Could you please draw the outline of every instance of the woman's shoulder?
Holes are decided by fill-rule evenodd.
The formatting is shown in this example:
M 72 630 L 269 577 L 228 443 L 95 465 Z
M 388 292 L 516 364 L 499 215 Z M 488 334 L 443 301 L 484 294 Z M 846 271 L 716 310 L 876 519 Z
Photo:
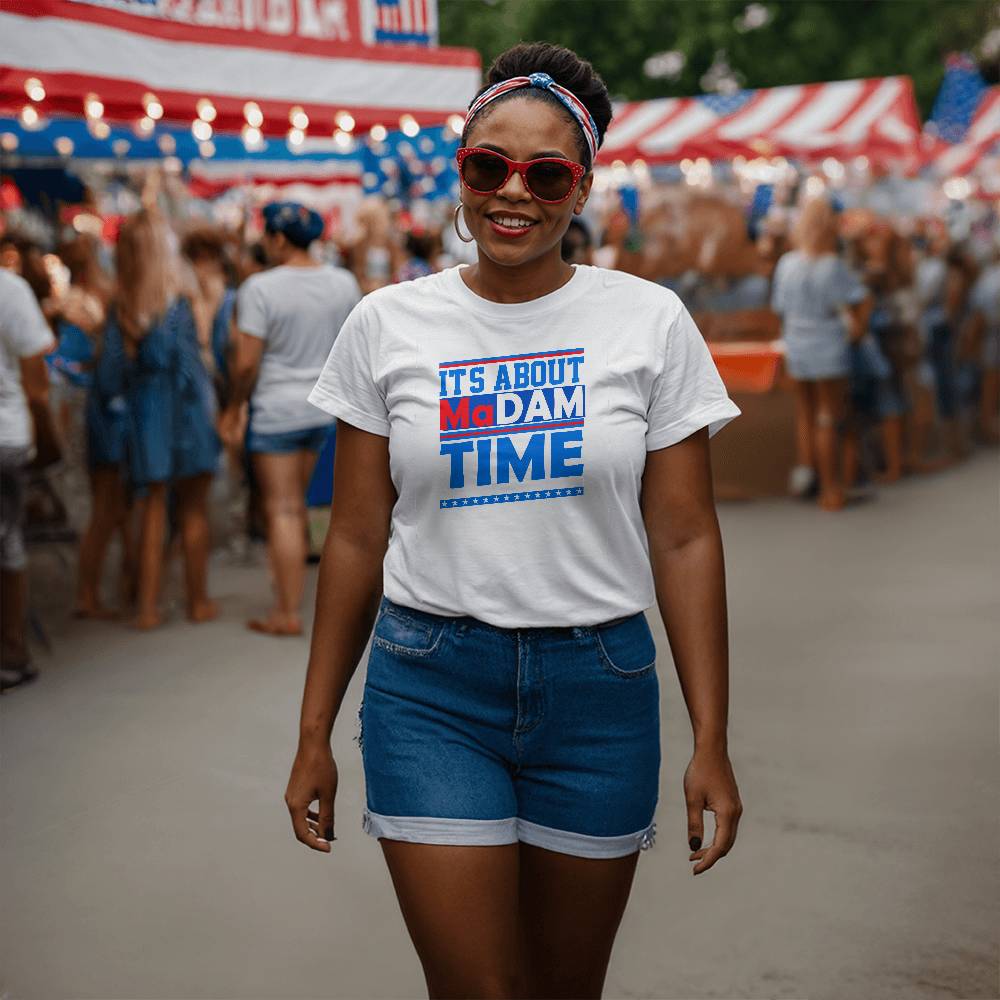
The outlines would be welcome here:
M 622 271 L 591 265 L 576 265 L 578 269 L 584 269 L 590 283 L 584 294 L 610 304 L 615 308 L 620 306 L 635 314 L 635 309 L 656 309 L 672 318 L 681 313 L 685 308 L 679 295 L 671 288 L 658 282 Z
M 456 266 L 383 286 L 367 293 L 362 300 L 365 305 L 365 309 L 373 314 L 388 311 L 418 307 L 420 303 L 431 301 L 439 302 L 448 292 L 457 276 L 458 264 Z

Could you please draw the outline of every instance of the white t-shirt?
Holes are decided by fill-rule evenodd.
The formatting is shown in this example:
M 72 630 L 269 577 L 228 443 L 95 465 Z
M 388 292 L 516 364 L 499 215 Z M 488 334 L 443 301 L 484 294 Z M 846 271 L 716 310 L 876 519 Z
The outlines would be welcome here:
M 309 399 L 349 424 L 389 437 L 391 475 L 398 494 L 384 566 L 384 594 L 396 603 L 443 615 L 469 615 L 504 628 L 592 625 L 647 609 L 655 600 L 647 540 L 638 502 L 646 451 L 666 447 L 707 426 L 713 435 L 740 412 L 727 393 L 703 338 L 677 296 L 662 286 L 622 273 L 579 264 L 570 280 L 556 291 L 525 303 L 501 304 L 479 297 L 461 279 L 462 266 L 372 292 L 351 312 Z
M 0 268 L 0 447 L 23 448 L 32 445 L 33 430 L 29 411 L 21 383 L 20 360 L 54 347 L 54 339 L 28 283 L 22 277 Z
M 250 421 L 253 429 L 261 433 L 282 433 L 320 426 L 331 421 L 307 402 L 307 396 L 318 376 L 344 320 L 362 295 L 355 277 L 347 270 L 326 265 L 305 268 L 282 266 L 250 276 L 239 289 L 237 303 L 237 326 L 244 332 L 265 341 L 258 377 L 250 401 Z

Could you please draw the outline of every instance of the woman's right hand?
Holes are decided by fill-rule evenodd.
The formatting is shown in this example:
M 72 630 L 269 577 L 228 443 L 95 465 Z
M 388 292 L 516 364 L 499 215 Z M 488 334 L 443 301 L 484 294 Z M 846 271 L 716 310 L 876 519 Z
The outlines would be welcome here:
M 334 838 L 334 804 L 338 783 L 338 772 L 329 744 L 304 744 L 300 742 L 285 795 L 285 802 L 289 810 L 296 839 L 314 850 L 330 853 Z M 313 802 L 318 800 L 318 811 L 310 808 Z

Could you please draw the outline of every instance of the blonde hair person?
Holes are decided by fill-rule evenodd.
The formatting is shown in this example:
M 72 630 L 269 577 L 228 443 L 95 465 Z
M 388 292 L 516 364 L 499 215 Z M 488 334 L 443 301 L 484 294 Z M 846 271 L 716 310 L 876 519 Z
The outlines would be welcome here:
M 220 449 L 215 427 L 215 401 L 211 380 L 204 366 L 190 300 L 178 294 L 178 267 L 165 221 L 154 206 L 139 210 L 122 224 L 116 251 L 116 295 L 95 377 L 95 387 L 105 402 L 122 395 L 129 411 L 128 464 L 130 481 L 139 494 L 140 530 L 138 550 L 136 627 L 147 629 L 161 624 L 159 600 L 167 522 L 167 490 L 172 486 L 176 491 L 180 532 L 184 556 L 188 619 L 198 623 L 217 617 L 217 607 L 207 596 L 207 564 L 210 542 L 207 509 L 208 492 Z
M 790 491 L 803 496 L 818 473 L 820 506 L 826 510 L 840 510 L 846 503 L 840 437 L 848 406 L 849 344 L 864 335 L 868 294 L 860 281 L 837 254 L 836 214 L 826 196 L 806 200 L 792 229 L 793 249 L 779 259 L 774 272 L 771 306 L 781 316 L 786 368 L 795 381 L 797 466 L 792 471 Z

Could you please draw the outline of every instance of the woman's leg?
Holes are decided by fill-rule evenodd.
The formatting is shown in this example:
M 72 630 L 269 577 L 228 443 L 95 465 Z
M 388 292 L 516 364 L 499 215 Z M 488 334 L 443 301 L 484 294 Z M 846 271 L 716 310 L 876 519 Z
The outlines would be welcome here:
M 1000 443 L 1000 423 L 998 419 L 1000 415 L 1000 368 L 983 366 L 982 370 L 978 420 L 980 436 L 985 443 L 992 444 Z
M 519 844 L 468 847 L 423 844 L 379 838 L 404 920 L 422 966 L 430 1000 L 496 998 L 548 997 L 548 994 L 527 993 L 519 959 L 518 896 Z M 569 918 L 576 921 L 582 915 L 574 911 Z
M 184 555 L 187 608 L 188 618 L 195 622 L 210 621 L 218 616 L 217 605 L 207 597 L 207 567 L 210 548 L 210 535 L 208 513 L 208 495 L 212 480 L 212 475 L 207 473 L 178 480 L 177 484 L 178 512 L 181 539 Z
M 104 561 L 109 541 L 116 528 L 124 519 L 125 505 L 124 489 L 119 470 L 111 465 L 94 468 L 91 473 L 91 508 L 89 522 L 80 543 L 77 588 L 74 613 L 77 617 L 109 618 L 115 614 L 102 606 L 100 599 L 100 587 Z
M 827 510 L 840 510 L 846 502 L 841 473 L 839 433 L 845 410 L 847 389 L 847 378 L 819 380 L 815 382 L 816 404 L 815 421 L 815 449 L 820 481 L 819 505 Z
M 814 383 L 807 381 L 795 381 L 796 435 L 797 465 L 815 469 L 816 464 L 814 419 L 816 406 L 814 388 Z
M 137 612 L 134 624 L 141 629 L 151 629 L 162 623 L 159 607 L 164 545 L 166 530 L 167 488 L 165 483 L 152 483 L 147 486 L 147 494 L 139 503 L 140 530 L 138 560 Z
M 255 470 L 261 489 L 267 522 L 269 555 L 275 590 L 275 606 L 266 618 L 249 622 L 251 628 L 273 634 L 299 634 L 301 630 L 301 607 L 304 585 L 306 550 L 306 527 L 304 489 L 302 483 L 302 460 L 298 452 L 284 453 L 258 453 L 253 456 Z
M 639 855 L 638 850 L 624 857 L 609 859 L 580 858 L 520 843 L 520 903 L 521 964 L 527 988 L 526 996 L 533 998 L 600 998 L 615 938 L 629 898 Z

